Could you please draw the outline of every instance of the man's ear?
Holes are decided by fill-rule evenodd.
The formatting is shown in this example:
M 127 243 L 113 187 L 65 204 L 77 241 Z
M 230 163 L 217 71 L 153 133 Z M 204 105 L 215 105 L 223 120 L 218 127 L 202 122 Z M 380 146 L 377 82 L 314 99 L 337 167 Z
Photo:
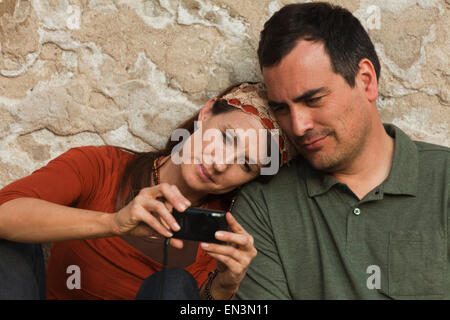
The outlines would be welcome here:
M 208 119 L 212 116 L 212 112 L 213 106 L 217 98 L 213 98 L 206 102 L 206 103 L 202 108 L 199 113 L 198 117 L 198 121 L 204 121 Z
M 355 80 L 360 82 L 357 84 L 361 85 L 368 100 L 371 102 L 375 101 L 378 96 L 378 83 L 375 69 L 369 59 L 365 58 L 359 62 L 358 67 L 359 65 L 359 70 Z

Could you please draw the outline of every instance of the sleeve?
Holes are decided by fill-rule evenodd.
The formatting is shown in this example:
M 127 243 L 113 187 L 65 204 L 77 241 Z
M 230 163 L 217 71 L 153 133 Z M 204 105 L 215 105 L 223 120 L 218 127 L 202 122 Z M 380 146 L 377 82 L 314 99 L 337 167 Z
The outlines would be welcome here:
M 89 197 L 94 191 L 96 184 L 99 180 L 102 173 L 102 147 L 88 146 L 90 147 L 83 147 L 73 148 L 52 160 L 45 166 L 35 171 L 31 174 L 8 185 L 0 190 L 0 205 L 13 199 L 25 197 L 36 198 L 63 205 L 75 205 L 80 199 Z
M 259 183 L 256 182 L 245 185 L 242 189 L 237 198 L 232 213 L 245 230 L 254 237 L 254 244 L 257 251 L 257 255 L 252 261 L 242 282 L 236 295 L 236 299 L 255 300 L 291 299 L 287 285 L 287 283 L 282 264 L 279 257 L 271 226 L 266 203 Z

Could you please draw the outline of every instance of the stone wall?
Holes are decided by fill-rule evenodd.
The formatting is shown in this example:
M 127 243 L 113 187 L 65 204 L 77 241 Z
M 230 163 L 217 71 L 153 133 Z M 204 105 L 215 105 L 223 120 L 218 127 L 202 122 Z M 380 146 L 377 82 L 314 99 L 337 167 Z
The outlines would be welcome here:
M 0 187 L 35 170 L 73 146 L 113 144 L 137 150 L 149 150 L 163 146 L 171 131 L 185 119 L 196 113 L 205 101 L 231 84 L 241 81 L 261 80 L 256 54 L 259 33 L 265 21 L 283 5 L 295 1 L 273 0 L 89 0 L 0 0 Z M 332 2 L 346 7 L 362 21 L 376 45 L 382 64 L 382 72 L 378 105 L 383 121 L 396 124 L 416 139 L 450 146 L 449 65 L 449 0 L 337 0 Z

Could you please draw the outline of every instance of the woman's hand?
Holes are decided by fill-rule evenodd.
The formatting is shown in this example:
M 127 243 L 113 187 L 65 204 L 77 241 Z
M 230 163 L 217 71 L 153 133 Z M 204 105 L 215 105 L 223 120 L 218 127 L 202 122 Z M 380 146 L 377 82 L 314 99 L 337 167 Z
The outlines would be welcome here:
M 238 223 L 232 215 L 228 211 L 226 218 L 232 232 L 222 231 L 216 232 L 216 239 L 232 244 L 230 245 L 225 245 L 210 243 L 202 243 L 201 246 L 209 255 L 217 260 L 218 266 L 218 273 L 211 286 L 211 294 L 216 299 L 228 299 L 236 293 L 240 284 L 244 277 L 250 263 L 256 255 L 257 251 L 254 246 L 254 240 L 252 236 L 246 232 L 244 228 Z
M 168 237 L 172 237 L 172 231 L 178 231 L 180 227 L 171 213 L 173 207 L 182 212 L 192 204 L 184 197 L 176 186 L 163 183 L 155 186 L 142 189 L 137 196 L 124 207 L 114 214 L 113 219 L 113 229 L 115 234 L 120 235 L 131 235 L 141 237 L 156 237 L 154 236 Z M 178 248 L 182 248 L 183 242 L 178 239 L 171 239 L 171 245 Z

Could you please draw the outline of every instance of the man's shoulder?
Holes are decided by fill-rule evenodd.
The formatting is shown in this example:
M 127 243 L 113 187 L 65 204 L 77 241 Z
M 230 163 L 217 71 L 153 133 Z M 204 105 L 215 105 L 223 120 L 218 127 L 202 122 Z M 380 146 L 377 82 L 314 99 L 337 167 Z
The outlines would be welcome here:
M 305 170 L 306 160 L 299 157 L 292 160 L 288 164 L 284 166 L 273 176 L 268 179 L 257 179 L 245 185 L 243 189 L 255 191 L 258 190 L 264 192 L 272 193 L 285 192 L 285 190 L 292 190 L 293 187 L 298 185 L 299 182 L 305 180 Z
M 421 141 L 414 141 L 417 147 L 419 152 L 425 152 L 423 153 L 432 152 L 437 152 L 447 156 L 450 154 L 450 148 L 445 146 L 441 145 L 434 144 Z
M 414 140 L 405 132 L 399 128 L 392 124 L 387 123 L 383 123 L 384 126 L 387 133 L 396 140 L 399 140 L 400 144 L 400 149 L 402 152 L 406 152 L 408 160 L 411 159 L 415 159 L 415 152 L 417 151 L 421 162 L 426 161 L 424 162 L 440 160 L 448 161 L 450 154 L 450 148 L 446 146 L 431 143 L 422 141 Z
M 418 165 L 422 183 L 426 185 L 425 180 L 431 185 L 443 185 L 437 182 L 442 180 L 442 181 L 446 186 L 450 180 L 450 148 L 443 146 L 425 142 L 418 141 L 414 141 L 418 152 Z
M 450 148 L 440 145 L 425 142 L 421 141 L 414 141 L 418 151 L 420 160 L 423 161 L 436 163 L 437 162 L 444 162 L 448 163 L 450 160 Z

